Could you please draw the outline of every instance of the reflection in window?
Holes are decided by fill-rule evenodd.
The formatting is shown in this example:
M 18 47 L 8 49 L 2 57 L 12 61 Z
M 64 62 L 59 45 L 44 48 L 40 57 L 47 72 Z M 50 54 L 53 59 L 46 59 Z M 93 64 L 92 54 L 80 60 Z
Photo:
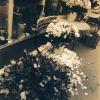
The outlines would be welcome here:
M 6 43 L 7 43 L 7 37 L 8 23 L 8 0 L 0 0 L 0 45 L 2 45 Z
M 8 5 L 7 0 L 0 0 L 0 29 L 4 29 L 7 30 L 7 22 L 8 18 L 7 20 L 8 16 Z
M 33 34 L 33 30 L 32 29 L 36 26 L 37 20 L 38 20 L 43 8 L 43 4 L 42 6 L 39 2 L 41 1 L 39 0 L 34 0 L 34 3 L 33 0 L 20 0 L 20 3 L 19 0 L 14 0 L 14 7 L 13 22 L 13 37 L 17 37 L 18 38 L 20 36 L 26 34 L 24 33 L 28 33 Z

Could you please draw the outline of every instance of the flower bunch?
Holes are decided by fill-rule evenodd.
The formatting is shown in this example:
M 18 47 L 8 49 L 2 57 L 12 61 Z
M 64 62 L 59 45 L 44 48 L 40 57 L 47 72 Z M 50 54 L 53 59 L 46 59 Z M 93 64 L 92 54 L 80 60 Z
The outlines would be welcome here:
M 51 43 L 48 43 L 45 45 L 40 46 L 37 50 L 33 51 L 30 55 L 25 49 L 24 52 L 23 57 L 17 61 L 13 60 L 11 60 L 11 63 L 0 70 L 0 94 L 5 94 L 6 97 L 11 99 L 11 98 L 15 100 L 39 100 L 61 100 L 61 99 L 65 100 L 69 100 L 69 99 L 72 93 L 72 95 L 78 94 L 78 90 L 79 86 L 80 85 L 83 90 L 86 90 L 87 88 L 87 87 L 83 85 L 83 78 L 85 79 L 86 77 L 83 72 L 80 71 L 79 68 L 81 64 L 81 63 L 76 53 L 72 51 L 69 50 L 63 46 L 59 48 L 54 47 Z M 86 91 L 85 93 L 87 95 Z
M 17 61 L 13 60 L 12 60 L 10 64 L 6 66 L 4 66 L 4 68 L 0 70 L 0 94 L 4 94 L 2 95 L 5 96 L 6 99 L 15 100 L 59 100 L 64 99 L 69 100 L 70 94 L 67 88 L 67 85 L 69 81 L 69 78 L 67 77 L 67 73 L 63 72 L 60 70 L 56 70 L 54 66 L 56 66 L 56 63 L 52 60 L 54 59 L 50 59 L 45 56 L 41 55 L 38 51 L 34 53 L 35 55 L 31 55 L 25 51 L 23 52 L 25 52 L 22 58 Z M 33 54 L 33 52 L 31 53 Z
M 87 9 L 90 8 L 91 8 L 91 4 L 90 0 L 63 0 L 66 4 L 66 6 L 79 6 Z
M 79 58 L 75 52 L 68 49 L 63 46 L 57 49 L 55 48 L 53 51 L 53 53 L 50 53 L 50 50 L 49 52 L 45 50 L 43 51 L 42 52 L 43 55 L 47 56 L 47 58 L 51 59 L 55 62 L 56 62 L 58 66 L 54 66 L 55 69 L 59 69 L 63 72 L 66 72 L 69 78 L 70 82 L 67 87 L 67 88 L 72 95 L 77 95 L 79 93 L 78 88 L 80 86 L 82 90 L 83 90 L 85 95 L 89 95 L 88 94 L 86 91 L 87 87 L 83 84 L 83 81 L 87 79 L 85 78 L 87 78 L 85 74 L 80 70 L 81 62 L 79 59 Z M 60 52 L 59 50 L 60 48 Z M 47 44 L 48 46 L 48 43 Z
M 49 35 L 53 35 L 55 37 L 59 37 L 63 36 L 63 38 L 67 38 L 68 36 L 73 35 L 76 37 L 80 37 L 79 31 L 78 31 L 77 27 L 70 23 L 69 23 L 65 20 L 55 20 L 49 24 L 46 30 L 47 34 Z

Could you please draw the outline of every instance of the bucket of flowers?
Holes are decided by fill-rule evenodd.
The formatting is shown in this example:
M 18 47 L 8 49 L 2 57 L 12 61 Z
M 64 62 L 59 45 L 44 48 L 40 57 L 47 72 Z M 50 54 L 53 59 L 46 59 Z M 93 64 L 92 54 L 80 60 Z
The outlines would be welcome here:
M 75 45 L 77 38 L 81 37 L 80 36 L 79 32 L 76 26 L 71 23 L 70 23 L 63 19 L 59 20 L 55 19 L 57 20 L 52 21 L 48 26 L 46 30 L 46 35 L 44 36 L 48 37 L 51 41 L 53 41 L 54 44 L 56 40 L 56 42 L 60 41 L 60 43 L 63 42 L 67 42 L 73 46 Z
M 25 50 L 22 58 L 17 61 L 13 60 L 11 62 L 9 65 L 4 66 L 4 68 L 0 70 L 0 94 L 4 94 L 6 99 L 11 100 L 70 100 L 68 99 L 72 96 L 70 95 L 79 95 L 77 94 L 81 91 L 77 89 L 80 87 L 82 87 L 81 88 L 86 95 L 87 95 L 86 89 L 88 88 L 83 84 L 84 79 L 86 79 L 86 78 L 85 74 L 81 71 L 80 72 L 80 67 L 79 69 L 81 63 L 76 53 L 68 49 L 63 46 L 59 48 L 53 48 L 53 46 L 51 43 L 47 43 L 47 44 L 41 46 L 36 50 L 35 50 L 30 54 Z M 56 51 L 59 51 L 60 48 L 61 52 L 57 53 Z

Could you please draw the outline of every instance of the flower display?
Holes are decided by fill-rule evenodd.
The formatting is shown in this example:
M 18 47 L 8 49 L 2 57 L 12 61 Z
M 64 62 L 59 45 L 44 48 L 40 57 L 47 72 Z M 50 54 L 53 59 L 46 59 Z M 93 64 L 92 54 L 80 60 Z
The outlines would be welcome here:
M 69 78 L 67 77 L 67 73 L 63 72 L 59 69 L 55 69 L 56 63 L 52 60 L 54 59 L 49 59 L 45 56 L 44 56 L 40 53 L 37 51 L 38 53 L 34 55 L 30 54 L 29 53 L 25 51 L 23 57 L 19 59 L 16 63 L 12 63 L 12 60 L 11 63 L 8 65 L 4 66 L 4 69 L 1 69 L 0 72 L 0 94 L 3 94 L 4 98 L 10 100 L 8 99 L 13 100 L 61 100 L 61 98 L 64 99 L 69 100 L 70 94 L 67 88 L 67 85 L 69 81 Z M 40 66 L 41 67 L 36 67 L 36 66 Z M 15 62 L 14 59 L 13 61 Z
M 66 4 L 66 6 L 78 6 L 79 4 L 79 6 L 87 9 L 91 8 L 91 4 L 90 0 L 63 0 Z
M 12 100 L 62 100 L 70 100 L 68 99 L 72 96 L 70 95 L 78 95 L 79 91 L 78 92 L 79 85 L 83 91 L 86 96 L 89 93 L 85 92 L 87 88 L 83 83 L 83 82 L 86 78 L 86 76 L 80 69 L 81 62 L 79 59 L 79 58 L 75 52 L 70 50 L 66 48 L 65 47 L 64 45 L 58 48 L 53 46 L 50 42 L 46 44 L 41 46 L 37 49 L 30 53 L 25 50 L 24 49 L 23 57 L 16 61 L 15 60 L 11 60 L 11 63 L 8 65 L 4 66 L 4 68 L 0 70 L 0 94 L 5 94 L 5 97 Z
M 55 20 L 49 24 L 46 30 L 47 34 L 50 35 L 54 36 L 55 37 L 61 37 L 62 35 L 63 38 L 67 38 L 67 37 L 72 35 L 76 37 L 80 37 L 79 31 L 78 30 L 76 26 L 70 23 L 69 23 L 65 20 Z
M 79 58 L 75 52 L 68 49 L 63 46 L 58 49 L 60 49 L 63 51 L 59 53 L 56 52 L 57 51 L 59 52 L 59 50 L 55 48 L 54 52 L 55 50 L 55 52 L 51 53 L 47 51 L 47 53 L 44 49 L 44 53 L 42 48 L 42 50 L 39 50 L 43 52 L 43 55 L 47 56 L 50 60 L 51 59 L 59 65 L 61 66 L 53 66 L 57 69 L 61 69 L 62 71 L 66 71 L 67 74 L 70 79 L 70 84 L 68 84 L 68 87 L 67 87 L 71 93 L 73 95 L 78 94 L 78 87 L 80 86 L 83 91 L 84 89 L 84 94 L 86 95 L 86 94 L 88 95 L 87 91 L 86 93 L 85 91 L 87 88 L 88 87 L 84 86 L 82 82 L 83 82 L 83 81 L 86 77 L 86 75 L 80 70 L 81 62 L 79 59 Z M 46 46 L 49 44 L 51 43 L 46 43 L 48 44 Z

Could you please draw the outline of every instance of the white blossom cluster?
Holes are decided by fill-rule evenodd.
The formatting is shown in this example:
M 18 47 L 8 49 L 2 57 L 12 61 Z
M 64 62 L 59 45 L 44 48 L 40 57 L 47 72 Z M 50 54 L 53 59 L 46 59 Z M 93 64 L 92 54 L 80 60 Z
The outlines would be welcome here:
M 49 24 L 46 30 L 47 34 L 49 35 L 53 35 L 55 37 L 61 37 L 63 35 L 65 39 L 68 35 L 72 34 L 76 37 L 80 37 L 79 31 L 78 30 L 76 26 L 72 24 L 67 22 L 68 21 L 61 19 L 63 20 L 55 20 Z
M 50 60 L 51 59 L 58 64 L 56 65 L 58 66 L 54 66 L 55 68 L 53 69 L 61 69 L 62 72 L 66 72 L 67 76 L 66 74 L 66 80 L 68 76 L 70 80 L 70 84 L 69 82 L 67 86 L 64 84 L 66 83 L 62 84 L 62 88 L 66 89 L 66 91 L 68 91 L 73 95 L 78 95 L 79 91 L 79 85 L 83 91 L 85 95 L 89 95 L 88 94 L 86 91 L 87 87 L 82 83 L 86 80 L 86 75 L 80 70 L 81 60 L 80 62 L 79 58 L 75 52 L 70 50 L 66 48 L 64 47 L 66 46 L 62 46 L 58 48 L 54 47 L 49 41 L 46 45 L 43 45 L 38 48 L 39 52 L 40 51 L 42 55 L 46 57 Z M 44 79 L 40 85 L 42 87 L 44 87 L 43 83 L 45 84 L 49 83 L 47 82 L 51 80 L 52 79 L 48 76 L 46 76 L 47 80 L 45 81 Z M 26 100 L 26 92 L 24 91 L 23 90 L 20 94 L 21 99 L 24 100 L 22 99 Z M 9 92 L 6 88 L 4 91 L 4 89 L 0 91 L 0 93 L 4 93 L 9 94 Z M 4 74 L 4 68 L 0 70 L 0 76 L 3 76 L 1 75 Z M 37 54 L 38 53 L 36 50 L 31 53 L 32 55 L 33 53 L 33 56 Z M 13 65 L 17 64 L 16 63 L 16 61 L 12 60 L 11 63 Z M 54 80 L 58 80 L 56 76 L 53 76 L 53 78 Z M 58 91 L 56 87 L 54 87 L 54 89 L 58 94 Z M 19 88 L 21 89 L 22 87 L 23 86 L 19 84 Z M 6 73 L 5 72 L 5 76 L 8 77 L 8 74 Z M 38 66 L 34 66 L 36 69 L 36 67 L 40 68 Z M 23 80 L 21 80 L 21 83 L 23 83 Z M 1 77 L 0 77 L 1 79 L 2 81 L 2 77 Z M 9 68 L 8 71 L 9 73 Z
M 79 5 L 79 6 L 87 9 L 91 8 L 91 4 L 90 0 L 63 0 L 66 4 L 66 6 L 73 6 L 77 5 L 75 6 Z
M 48 56 L 46 57 L 51 58 L 60 65 L 61 65 L 60 68 L 61 66 L 63 70 L 67 70 L 70 71 L 66 74 L 70 77 L 70 82 L 71 82 L 68 86 L 68 88 L 71 94 L 74 95 L 78 95 L 79 92 L 78 87 L 80 86 L 86 96 L 87 95 L 89 94 L 86 92 L 87 88 L 83 83 L 86 79 L 86 75 L 80 70 L 81 60 L 80 62 L 79 58 L 75 52 L 68 49 L 63 46 L 62 49 L 63 47 L 63 51 L 59 53 L 54 52 L 52 53 L 49 52 L 45 50 L 42 49 L 44 48 L 47 48 L 48 46 L 48 44 L 50 45 L 49 47 L 51 46 L 50 42 L 49 44 L 48 42 L 47 45 L 44 46 L 43 44 L 43 48 L 41 46 L 39 49 L 41 52 L 42 50 L 43 55 Z M 55 67 L 57 67 L 56 65 Z

